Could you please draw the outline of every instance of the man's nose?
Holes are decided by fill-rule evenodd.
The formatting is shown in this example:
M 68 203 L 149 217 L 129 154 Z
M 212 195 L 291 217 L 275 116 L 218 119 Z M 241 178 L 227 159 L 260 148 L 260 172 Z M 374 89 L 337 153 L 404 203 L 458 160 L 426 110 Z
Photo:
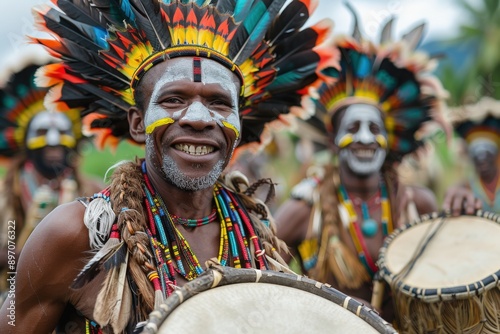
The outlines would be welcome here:
M 375 136 L 371 132 L 366 124 L 362 124 L 360 127 L 360 128 L 357 135 L 357 141 L 364 144 L 370 144 L 374 142 L 375 140 Z
M 197 100 L 190 105 L 184 113 L 179 120 L 179 125 L 183 126 L 185 125 L 190 126 L 197 130 L 202 130 L 207 127 L 216 127 L 216 121 L 213 113 L 202 103 Z
M 49 128 L 46 135 L 46 144 L 49 146 L 56 146 L 61 144 L 61 135 L 58 129 L 53 128 Z

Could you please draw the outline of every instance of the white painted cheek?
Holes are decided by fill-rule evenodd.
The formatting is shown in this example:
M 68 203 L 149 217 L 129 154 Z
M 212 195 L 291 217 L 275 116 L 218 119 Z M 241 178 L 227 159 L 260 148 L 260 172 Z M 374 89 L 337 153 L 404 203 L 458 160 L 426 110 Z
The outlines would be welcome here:
M 237 85 L 233 82 L 234 75 L 232 72 L 223 66 L 215 62 L 202 59 L 202 82 L 205 84 L 218 84 L 226 91 L 230 92 L 232 103 L 232 114 L 225 118 L 221 116 L 221 119 L 229 123 L 241 134 L 241 125 L 239 119 L 239 93 L 237 89 Z
M 169 113 L 168 113 L 159 105 L 149 104 L 147 111 L 146 109 L 145 122 L 145 126 L 147 127 L 158 121 L 162 119 L 168 118 L 170 117 Z
M 344 131 L 344 126 L 343 128 L 341 123 L 341 127 L 337 133 L 337 136 L 335 138 L 335 144 L 338 146 L 340 146 L 340 143 L 345 136 L 347 135 L 347 131 Z
M 240 116 L 236 113 L 237 114 L 232 114 L 226 118 L 226 122 L 230 124 L 238 131 L 237 135 L 241 134 L 241 125 L 239 117 Z
M 160 96 L 161 90 L 163 87 L 173 82 L 183 80 L 188 80 L 193 81 L 192 68 L 192 61 L 186 59 L 182 59 L 177 63 L 175 67 L 167 67 L 165 71 L 157 82 L 155 83 L 151 97 L 145 113 L 145 125 L 147 127 L 160 120 L 167 118 L 171 118 L 171 115 L 158 104 Z

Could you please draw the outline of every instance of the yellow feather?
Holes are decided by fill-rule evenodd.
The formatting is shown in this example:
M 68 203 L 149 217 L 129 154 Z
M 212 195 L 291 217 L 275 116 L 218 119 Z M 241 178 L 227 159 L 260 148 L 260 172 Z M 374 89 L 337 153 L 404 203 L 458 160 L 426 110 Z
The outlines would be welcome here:
M 229 54 L 229 42 L 225 41 L 224 42 L 224 43 L 221 48 L 220 53 L 227 55 Z
M 214 39 L 214 33 L 209 30 L 203 29 L 200 34 L 199 39 L 199 40 L 202 44 L 200 45 L 204 45 L 209 48 L 212 48 L 213 43 Z
M 184 42 L 186 37 L 185 28 L 183 27 L 177 26 L 179 27 L 174 27 L 173 38 L 174 45 L 183 44 L 184 44 Z
M 192 26 L 188 26 L 185 31 L 186 31 L 185 35 L 186 41 L 188 44 L 195 44 L 197 41 L 197 30 L 196 28 Z
M 223 54 L 228 54 L 221 51 L 223 50 L 224 44 L 228 44 L 222 36 L 218 35 L 217 35 L 215 36 L 214 37 L 213 46 L 211 47 L 217 51 Z

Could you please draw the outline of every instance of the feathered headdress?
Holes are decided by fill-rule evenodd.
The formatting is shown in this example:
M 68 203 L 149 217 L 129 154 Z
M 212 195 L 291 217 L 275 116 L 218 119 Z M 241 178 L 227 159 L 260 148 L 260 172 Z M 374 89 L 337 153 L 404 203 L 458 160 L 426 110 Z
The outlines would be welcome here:
M 483 97 L 475 104 L 465 105 L 453 108 L 450 108 L 449 118 L 457 134 L 465 140 L 469 145 L 475 138 L 488 138 L 500 147 L 500 101 L 494 99 L 490 97 Z
M 240 114 L 242 118 L 242 136 L 240 145 L 260 142 L 266 125 L 274 121 L 287 123 L 285 114 L 301 114 L 302 98 L 309 86 L 317 82 L 322 68 L 331 65 L 330 50 L 322 50 L 316 46 L 328 35 L 330 24 L 321 22 L 307 29 L 302 27 L 316 6 L 317 0 L 292 0 L 283 10 L 286 0 L 223 0 L 219 1 L 197 0 L 51 0 L 57 7 L 42 6 L 34 10 L 36 23 L 41 30 L 49 32 L 55 39 L 31 38 L 35 42 L 44 45 L 53 56 L 62 59 L 62 63 L 45 67 L 41 72 L 39 84 L 52 87 L 47 101 L 60 111 L 82 106 L 82 116 L 90 115 L 89 126 L 101 132 L 101 145 L 107 139 L 116 142 L 120 139 L 129 137 L 127 111 L 134 102 L 133 90 L 145 72 L 156 64 L 170 58 L 185 56 L 197 56 L 213 59 L 234 72 L 242 82 Z
M 414 51 L 422 37 L 424 25 L 419 25 L 397 42 L 391 41 L 393 18 L 383 27 L 379 46 L 362 38 L 359 28 L 358 20 L 352 7 L 347 4 L 355 19 L 354 35 L 335 38 L 335 44 L 340 52 L 340 71 L 330 69 L 329 75 L 336 79 L 333 84 L 323 83 L 315 93 L 316 113 L 307 123 L 315 136 L 327 144 L 326 132 L 332 128 L 332 116 L 341 108 L 352 104 L 361 103 L 373 105 L 382 111 L 388 136 L 389 155 L 388 159 L 398 159 L 415 150 L 423 143 L 416 138 L 416 132 L 420 130 L 424 122 L 434 119 L 442 123 L 440 116 L 440 104 L 446 93 L 437 79 L 430 74 L 435 64 L 427 55 Z
M 26 134 L 30 122 L 38 113 L 46 111 L 43 102 L 48 89 L 37 87 L 34 82 L 35 73 L 40 66 L 48 64 L 51 60 L 47 55 L 43 56 L 39 53 L 25 52 L 15 58 L 15 64 L 8 68 L 3 76 L 7 81 L 3 83 L 0 89 L 0 156 L 5 157 L 12 157 L 24 153 L 26 149 Z M 73 124 L 73 131 L 76 140 L 80 140 L 82 136 L 80 116 L 77 110 L 69 109 L 66 114 Z

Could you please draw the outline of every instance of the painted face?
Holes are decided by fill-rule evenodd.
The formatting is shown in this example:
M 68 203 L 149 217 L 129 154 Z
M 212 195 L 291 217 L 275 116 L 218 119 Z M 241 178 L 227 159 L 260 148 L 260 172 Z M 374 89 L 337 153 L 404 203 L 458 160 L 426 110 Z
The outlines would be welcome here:
M 468 145 L 468 149 L 469 155 L 473 161 L 476 169 L 479 174 L 487 174 L 496 171 L 496 163 L 498 156 L 499 148 L 495 142 L 489 139 L 485 138 L 476 138 Z
M 348 107 L 341 119 L 339 129 L 335 139 L 335 143 L 339 148 L 339 158 L 341 163 L 344 162 L 355 174 L 366 175 L 371 174 L 379 171 L 386 157 L 387 141 L 387 135 L 380 111 L 374 106 L 362 104 L 356 104 Z
M 161 161 L 161 168 L 169 182 L 182 189 L 195 191 L 211 187 L 220 175 L 230 159 L 237 144 L 241 126 L 238 112 L 239 92 L 239 83 L 237 77 L 229 70 L 211 59 L 187 58 L 172 59 L 155 66 L 158 78 L 152 85 L 151 96 L 145 114 L 146 140 L 147 154 L 160 155 L 162 158 L 149 157 L 151 161 Z
M 223 66 L 216 62 L 208 59 L 179 58 L 168 61 L 171 66 L 168 66 L 159 80 L 155 84 L 146 113 L 145 123 L 146 127 L 146 134 L 151 134 L 156 127 L 182 120 L 203 122 L 207 123 L 216 122 L 219 126 L 230 128 L 239 136 L 241 129 L 238 111 L 239 87 L 235 83 L 235 75 Z M 175 96 L 165 97 L 167 87 L 184 80 L 217 86 L 220 92 L 215 92 L 209 101 L 202 101 L 185 99 L 185 103 Z M 169 108 L 165 108 L 168 103 Z
M 45 111 L 36 115 L 30 122 L 26 138 L 26 145 L 29 150 L 34 150 L 42 148 L 46 146 L 63 146 L 71 149 L 76 147 L 76 140 L 73 133 L 71 121 L 62 113 Z

